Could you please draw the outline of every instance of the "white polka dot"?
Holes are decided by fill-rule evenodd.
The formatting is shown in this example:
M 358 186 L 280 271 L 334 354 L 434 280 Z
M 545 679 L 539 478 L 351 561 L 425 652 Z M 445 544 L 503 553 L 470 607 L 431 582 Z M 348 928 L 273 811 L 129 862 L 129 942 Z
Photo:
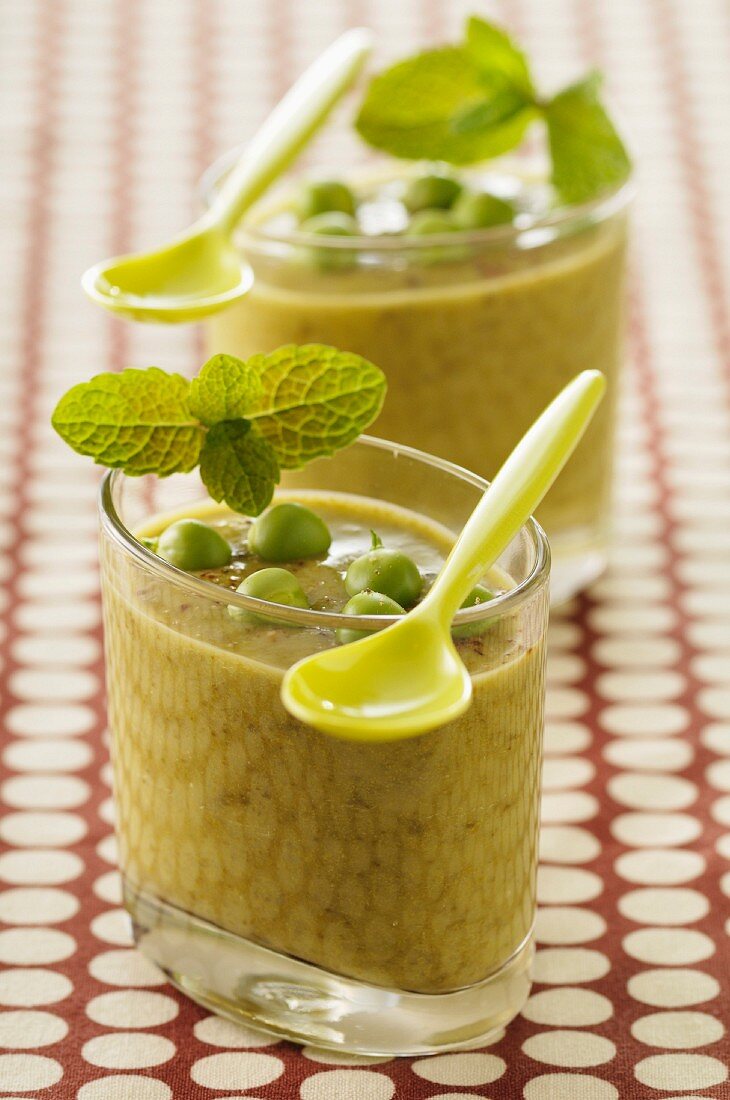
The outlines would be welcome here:
M 0 1004 L 21 1007 L 49 1004 L 62 1000 L 70 994 L 73 987 L 71 982 L 64 975 L 45 969 L 38 968 L 34 969 L 18 968 L 0 972 Z
M 606 731 L 613 734 L 630 737 L 671 736 L 687 730 L 689 723 L 689 715 L 685 708 L 677 704 L 651 705 L 634 705 L 614 704 L 603 709 L 599 716 L 599 722 Z
M 41 632 L 61 634 L 65 637 L 69 631 L 82 632 L 96 627 L 100 619 L 100 610 L 95 602 L 74 600 L 70 602 L 57 602 L 51 603 L 44 601 L 23 603 L 15 612 L 15 622 L 19 629 L 28 633 Z
M 546 690 L 545 713 L 547 719 L 571 719 L 583 715 L 589 706 L 589 699 L 585 692 L 569 687 L 551 687 Z
M 535 982 L 546 984 L 574 984 L 594 981 L 605 976 L 610 971 L 611 965 L 607 956 L 598 951 L 582 948 L 561 948 L 540 949 L 536 954 L 532 967 L 532 977 Z
M 631 997 L 643 1003 L 662 1008 L 679 1008 L 701 1003 L 714 999 L 720 991 L 719 984 L 715 978 L 701 971 L 686 969 L 673 968 L 643 971 L 631 977 L 627 984 L 627 989 Z
M 169 1060 L 176 1054 L 176 1046 L 172 1041 L 159 1035 L 149 1034 L 137 1034 L 133 1032 L 121 1032 L 112 1034 L 97 1036 L 87 1041 L 82 1048 L 82 1057 L 91 1064 L 110 1069 L 136 1069 L 159 1065 Z
M 582 786 L 590 781 L 595 773 L 595 767 L 590 761 L 577 757 L 559 756 L 552 758 L 548 758 L 544 760 L 542 779 L 542 787 L 544 791 L 560 790 Z
M 359 1069 L 348 1070 L 342 1069 L 316 1073 L 303 1081 L 300 1087 L 300 1100 L 357 1100 L 391 1100 L 395 1094 L 395 1083 L 388 1077 L 381 1073 Z M 213 1057 L 225 1057 L 223 1054 Z
M 572 622 L 562 621 L 557 618 L 551 618 L 548 633 L 548 642 L 551 647 L 557 649 L 570 649 L 578 646 L 581 642 L 583 637 L 583 633 L 579 625 Z
M 63 644 L 59 646 L 58 637 L 39 635 L 22 636 L 16 639 L 12 647 L 13 658 L 20 664 L 58 666 L 79 665 L 92 663 L 98 658 L 100 651 L 99 643 L 92 637 L 81 635 L 64 637 Z
M 31 1049 L 55 1044 L 65 1038 L 69 1029 L 67 1023 L 62 1019 L 48 1012 L 16 1010 L 0 1012 L 0 1048 Z
M 723 653 L 703 653 L 693 659 L 691 663 L 691 672 L 698 680 L 709 683 L 726 683 L 730 681 L 730 655 L 724 651 Z
M 603 936 L 606 931 L 606 922 L 601 915 L 585 908 L 556 907 L 538 909 L 535 928 L 538 942 L 554 945 L 579 944 L 590 942 Z
M 284 1071 L 284 1063 L 277 1057 L 267 1054 L 239 1052 L 210 1055 L 197 1060 L 192 1066 L 191 1075 L 193 1081 L 205 1087 L 217 1089 L 248 1089 L 265 1085 L 279 1078 Z
M 591 743 L 592 737 L 590 731 L 581 723 L 555 721 L 546 723 L 545 728 L 544 748 L 546 754 L 551 755 L 567 754 L 584 751 Z
M 618 900 L 618 907 L 623 916 L 642 924 L 653 924 L 670 926 L 692 923 L 701 919 L 709 913 L 709 902 L 703 894 L 688 888 L 647 888 L 633 891 L 624 895 Z
M 537 897 L 540 904 L 577 904 L 597 898 L 603 890 L 603 881 L 599 876 L 592 872 L 577 868 L 542 866 L 538 869 L 537 888 Z
M 477 1053 L 456 1053 L 439 1055 L 415 1061 L 411 1068 L 418 1076 L 433 1083 L 446 1085 L 473 1086 L 493 1083 L 505 1073 L 506 1065 L 502 1059 L 494 1055 Z
M 540 833 L 540 861 L 564 864 L 579 864 L 592 861 L 600 854 L 601 846 L 598 840 L 587 830 L 574 826 L 544 826 Z
M 602 995 L 593 991 L 565 986 L 561 988 L 542 991 L 531 995 L 520 1013 L 529 1021 L 540 1025 L 564 1027 L 577 1027 L 594 1026 L 608 1020 L 613 1014 L 612 1002 Z
M 682 810 L 692 805 L 698 797 L 698 790 L 696 785 L 683 777 L 667 775 L 658 775 L 626 772 L 610 777 L 607 786 L 608 792 L 615 801 L 630 808 L 640 810 Z
M 394 1059 L 387 1057 L 369 1056 L 316 1048 L 307 1046 L 302 1049 L 302 1054 L 309 1060 L 319 1064 L 342 1065 L 361 1066 L 387 1063 Z
M 580 657 L 574 654 L 552 652 L 547 662 L 546 677 L 548 684 L 573 683 L 581 679 L 585 673 L 585 661 Z
M 95 716 L 90 707 L 81 705 L 53 706 L 33 705 L 19 705 L 10 709 L 6 717 L 6 721 L 9 731 L 17 735 L 33 737 L 64 737 L 86 733 L 94 726 Z
M 699 648 L 718 648 L 730 646 L 730 623 L 710 619 L 700 620 L 687 624 L 687 635 L 692 644 Z
M 21 1055 L 11 1054 L 0 1055 L 0 1079 L 4 1090 L 28 1091 L 50 1087 L 60 1081 L 64 1072 L 62 1066 L 55 1060 L 42 1055 L 26 1054 Z
M 708 783 L 717 790 L 724 792 L 730 792 L 730 760 L 719 760 L 710 764 L 707 768 L 705 774 Z
M 722 719 L 726 719 L 730 718 L 730 688 L 707 688 L 700 691 L 697 696 L 697 703 L 706 714 L 712 718 Z
M 47 888 L 19 888 L 5 890 L 0 896 L 0 920 L 10 924 L 49 924 L 63 922 L 75 915 L 79 908 L 79 901 L 72 895 L 62 890 Z
M 117 986 L 155 986 L 164 984 L 166 979 L 163 973 L 141 953 L 134 949 L 121 949 L 106 952 L 96 956 L 89 964 L 89 971 L 98 981 Z
M 618 702 L 640 703 L 663 702 L 674 700 L 681 694 L 685 687 L 685 678 L 680 674 L 671 670 L 662 670 L 648 671 L 613 671 L 600 674 L 597 678 L 596 687 L 601 696 L 606 699 Z
M 132 946 L 132 933 L 130 917 L 125 910 L 118 908 L 101 913 L 91 921 L 90 927 L 94 936 L 103 941 L 118 946 Z
M 657 667 L 671 665 L 677 660 L 681 650 L 678 642 L 670 638 L 653 637 L 649 638 L 633 637 L 612 637 L 598 639 L 592 649 L 593 658 L 599 663 L 607 666 L 624 668 Z
M 5 781 L 0 788 L 0 795 L 7 805 L 19 809 L 74 809 L 87 801 L 90 793 L 88 784 L 77 777 L 69 776 L 16 776 Z
M 122 902 L 122 890 L 121 877 L 118 871 L 110 871 L 98 877 L 94 883 L 92 888 L 97 897 L 113 905 L 120 905 Z
M 554 1073 L 535 1077 L 526 1083 L 523 1093 L 525 1100 L 567 1100 L 568 1096 L 572 1100 L 618 1100 L 619 1094 L 615 1086 L 605 1080 L 590 1075 Z
M 243 1025 L 240 1025 L 216 1016 L 209 1016 L 197 1022 L 193 1030 L 196 1038 L 200 1041 L 214 1046 L 234 1048 L 265 1047 L 277 1044 L 280 1040 L 276 1037 Z
M 17 698 L 31 702 L 84 702 L 95 694 L 99 685 L 98 678 L 92 673 L 82 670 L 53 671 L 46 669 L 21 669 L 12 674 L 9 681 L 10 689 Z
M 77 1100 L 131 1100 L 132 1096 L 136 1100 L 172 1100 L 172 1089 L 162 1081 L 149 1076 L 124 1074 L 106 1076 L 86 1083 L 78 1091 Z
M 721 1021 L 706 1013 L 685 1011 L 667 1011 L 648 1015 L 636 1020 L 631 1027 L 633 1037 L 646 1045 L 671 1049 L 692 1049 L 719 1041 L 724 1034 L 725 1030 Z
M 730 756 L 730 724 L 718 723 L 709 723 L 701 734 L 701 741 L 709 750 L 722 755 Z
M 657 1089 L 672 1090 L 678 1087 L 680 1081 L 683 1088 L 708 1088 L 726 1081 L 728 1077 L 728 1067 L 718 1059 L 705 1055 L 683 1053 L 655 1055 L 644 1059 L 635 1066 L 635 1076 L 641 1083 Z
M 78 856 L 71 852 L 54 850 L 35 849 L 10 851 L 0 856 L 0 880 L 16 885 L 57 885 L 71 881 L 79 876 L 84 871 L 84 864 Z
M 75 814 L 60 812 L 15 812 L 7 815 L 0 820 L 0 838 L 7 843 L 22 846 L 42 845 L 47 846 L 64 846 L 76 843 L 86 835 L 87 826 L 83 818 Z
M 76 948 L 75 939 L 66 933 L 55 929 L 31 927 L 27 928 L 13 928 L 0 932 L 0 962 L 10 965 L 43 964 L 58 962 L 71 956 Z
M 164 1024 L 176 1018 L 180 1008 L 173 998 L 161 993 L 131 989 L 102 994 L 89 1001 L 86 1008 L 87 1015 L 95 1022 L 103 1026 L 124 1029 L 154 1027 Z
M 716 849 L 719 855 L 726 859 L 730 860 L 730 833 L 726 833 L 719 837 L 716 842 Z
M 115 834 L 109 834 L 100 841 L 96 848 L 96 852 L 101 859 L 115 866 L 118 864 L 118 847 Z
M 710 813 L 714 820 L 723 826 L 730 827 L 730 794 L 714 800 L 710 808 Z
M 691 763 L 694 756 L 694 750 L 688 743 L 680 739 L 641 738 L 641 739 L 623 739 L 610 742 L 604 749 L 603 756 L 610 763 L 616 767 L 640 770 L 669 772 L 683 770 Z
M 702 825 L 697 819 L 686 814 L 676 813 L 665 813 L 655 814 L 638 812 L 621 814 L 612 820 L 610 828 L 615 838 L 627 846 L 642 847 L 659 844 L 663 846 L 675 846 L 691 843 L 702 834 Z
M 43 740 L 28 739 L 15 742 L 8 746 L 3 754 L 3 760 L 7 767 L 17 771 L 60 772 L 73 772 L 88 766 L 93 756 L 91 749 L 82 739 L 63 739 Z
M 676 623 L 676 613 L 669 607 L 647 605 L 643 607 L 619 604 L 615 605 L 608 604 L 594 609 L 588 614 L 588 621 L 597 634 L 618 634 L 622 636 L 628 634 L 648 634 L 652 633 L 667 634 Z
M 615 1045 L 608 1039 L 592 1033 L 563 1030 L 555 1030 L 533 1035 L 522 1043 L 522 1051 L 530 1057 L 544 1063 L 563 1067 L 586 1068 L 606 1063 L 616 1055 Z
M 646 849 L 623 853 L 616 861 L 614 865 L 616 872 L 627 881 L 647 885 L 660 885 L 671 886 L 689 882 L 702 874 L 705 868 L 705 859 L 697 853 L 683 850 Z
M 115 807 L 113 798 L 110 797 L 106 799 L 99 805 L 98 810 L 99 817 L 108 825 L 114 826 L 115 822 Z
M 543 824 L 562 823 L 576 823 L 588 821 L 597 815 L 599 807 L 597 799 L 592 795 L 583 791 L 544 793 L 541 802 L 541 819 Z

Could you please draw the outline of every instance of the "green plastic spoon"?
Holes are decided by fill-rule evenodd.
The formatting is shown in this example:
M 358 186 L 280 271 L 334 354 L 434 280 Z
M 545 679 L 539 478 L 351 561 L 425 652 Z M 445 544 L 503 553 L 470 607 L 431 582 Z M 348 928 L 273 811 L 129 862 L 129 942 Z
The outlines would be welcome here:
M 605 390 L 605 378 L 599 371 L 583 371 L 559 394 L 534 423 L 505 462 L 473 512 L 430 591 L 419 605 L 395 624 L 354 643 L 314 654 L 295 664 L 284 676 L 281 695 L 285 707 L 293 716 L 323 732 L 344 739 L 365 742 L 393 741 L 418 735 L 455 719 L 469 707 L 472 691 L 471 681 L 451 638 L 451 620 L 464 599 L 508 545 L 543 498 L 581 438 Z
M 297 81 L 262 125 L 225 181 L 209 210 L 190 228 L 165 247 L 151 252 L 128 255 L 106 260 L 85 271 L 81 284 L 91 299 L 115 313 L 140 321 L 181 322 L 195 320 L 221 309 L 248 292 L 254 279 L 250 268 L 242 259 L 231 237 L 242 215 L 295 158 L 360 72 L 371 48 L 373 35 L 366 29 L 354 29 L 339 37 Z

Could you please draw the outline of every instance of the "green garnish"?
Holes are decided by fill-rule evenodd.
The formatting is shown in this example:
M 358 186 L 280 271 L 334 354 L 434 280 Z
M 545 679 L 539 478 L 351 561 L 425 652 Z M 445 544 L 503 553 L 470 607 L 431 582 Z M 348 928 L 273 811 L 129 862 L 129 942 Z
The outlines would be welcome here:
M 357 130 L 370 145 L 404 159 L 441 161 L 457 165 L 471 164 L 500 155 L 517 146 L 533 121 L 540 119 L 546 124 L 552 162 L 552 183 L 563 201 L 570 203 L 587 200 L 627 180 L 631 167 L 629 157 L 599 98 L 600 78 L 597 73 L 545 100 L 537 94 L 526 57 L 504 30 L 474 15 L 468 19 L 463 44 L 430 49 L 394 65 L 371 81 L 356 121 Z
M 161 477 L 191 471 L 199 464 L 201 477 L 212 498 L 243 514 L 258 515 L 270 502 L 282 468 L 297 468 L 318 457 L 328 456 L 351 443 L 378 416 L 387 386 L 383 372 L 359 355 L 312 343 L 304 346 L 288 345 L 266 355 L 255 355 L 246 362 L 229 355 L 215 355 L 192 382 L 154 367 L 102 374 L 73 387 L 58 403 L 51 419 L 56 432 L 78 453 L 92 457 L 99 465 L 121 469 L 128 475 L 156 474 Z

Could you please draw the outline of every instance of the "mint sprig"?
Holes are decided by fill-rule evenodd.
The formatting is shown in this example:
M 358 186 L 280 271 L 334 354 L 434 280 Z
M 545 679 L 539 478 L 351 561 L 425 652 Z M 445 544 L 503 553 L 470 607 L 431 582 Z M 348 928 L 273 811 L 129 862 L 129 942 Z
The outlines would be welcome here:
M 282 468 L 298 468 L 314 458 L 331 455 L 354 440 L 378 416 L 387 388 L 383 372 L 360 356 L 323 345 L 286 346 L 268 355 L 257 355 L 246 361 L 225 355 L 213 356 L 191 382 L 155 367 L 102 374 L 72 388 L 59 402 L 51 418 L 54 429 L 73 449 L 107 467 L 119 468 L 129 475 L 156 474 L 162 477 L 194 469 L 199 463 L 201 477 L 213 499 L 226 502 L 233 510 L 256 516 L 269 504 Z
M 368 144 L 402 159 L 442 161 L 456 165 L 472 164 L 502 154 L 519 145 L 532 123 L 541 119 L 546 126 L 552 162 L 552 182 L 560 198 L 567 203 L 586 201 L 623 182 L 632 170 L 628 155 L 599 98 L 600 82 L 594 74 L 547 99 L 538 96 L 526 56 L 500 27 L 474 15 L 467 20 L 463 43 L 427 50 L 392 66 L 371 81 L 356 120 L 356 128 Z

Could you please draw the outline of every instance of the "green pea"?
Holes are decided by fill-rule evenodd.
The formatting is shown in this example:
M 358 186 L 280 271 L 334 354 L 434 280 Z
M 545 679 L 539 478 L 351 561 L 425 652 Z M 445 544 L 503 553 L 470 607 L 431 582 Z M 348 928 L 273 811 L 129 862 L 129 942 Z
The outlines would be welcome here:
M 408 183 L 403 198 L 404 205 L 412 214 L 429 208 L 449 209 L 462 191 L 462 186 L 458 181 L 447 175 L 433 173 L 414 178 Z
M 461 605 L 462 609 L 479 605 L 494 599 L 494 594 L 484 586 L 480 584 L 473 589 Z M 484 632 L 489 623 L 481 621 L 456 628 L 452 630 L 453 637 L 462 639 L 476 636 Z
M 340 212 L 350 215 L 354 215 L 356 207 L 354 195 L 350 188 L 342 182 L 334 180 L 316 180 L 306 183 L 302 189 L 297 206 L 298 213 L 301 221 L 329 212 Z
M 302 222 L 299 228 L 302 232 L 321 236 L 340 237 L 357 236 L 360 232 L 359 226 L 355 218 L 350 214 L 332 211 L 313 216 Z M 317 267 L 324 271 L 352 266 L 355 259 L 355 252 L 349 249 L 327 248 L 300 248 L 298 254 L 303 263 Z
M 331 544 L 331 534 L 323 520 L 307 507 L 295 502 L 285 502 L 272 506 L 252 523 L 248 536 L 248 547 L 251 552 L 264 560 L 276 562 L 291 561 L 319 557 L 326 554 Z
M 423 587 L 423 579 L 416 565 L 409 557 L 399 550 L 385 548 L 377 535 L 372 532 L 372 549 L 352 562 L 347 571 L 345 579 L 345 585 L 348 595 L 353 596 L 368 589 L 387 596 L 405 608 L 413 606 L 419 597 Z
M 230 545 L 217 530 L 198 520 L 190 518 L 177 521 L 168 527 L 159 538 L 157 546 L 157 553 L 175 567 L 191 572 L 221 568 L 230 562 L 232 554 Z
M 239 593 L 281 605 L 305 609 L 309 607 L 309 602 L 296 577 L 285 568 L 271 567 L 254 572 L 244 579 L 235 590 Z M 257 614 L 229 604 L 228 612 L 233 619 L 253 625 L 271 625 L 277 623 L 282 626 L 282 621 L 271 617 Z
M 428 209 L 417 212 L 411 219 L 404 232 L 410 236 L 421 236 L 438 235 L 455 232 L 459 228 L 455 223 L 451 214 L 446 211 L 435 209 Z
M 464 191 L 457 200 L 451 212 L 454 221 L 460 229 L 469 230 L 492 227 L 512 223 L 515 215 L 515 209 L 510 203 L 494 195 L 484 192 L 477 193 Z
M 342 610 L 342 614 L 353 615 L 400 615 L 405 614 L 404 608 L 398 603 L 386 595 L 375 591 L 364 590 L 351 597 Z M 371 631 L 340 628 L 335 633 L 340 644 L 346 644 L 360 639 L 369 635 Z

